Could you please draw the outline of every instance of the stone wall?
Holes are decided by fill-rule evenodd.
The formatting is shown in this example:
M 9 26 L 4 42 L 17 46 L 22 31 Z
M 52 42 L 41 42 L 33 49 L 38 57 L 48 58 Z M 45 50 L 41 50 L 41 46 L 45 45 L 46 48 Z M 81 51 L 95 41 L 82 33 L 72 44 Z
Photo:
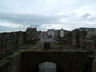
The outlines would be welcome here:
M 45 62 L 51 62 L 56 63 L 57 71 L 58 72 L 92 72 L 92 64 L 93 58 L 94 58 L 90 52 L 84 51 L 72 51 L 56 52 L 38 52 L 26 51 L 28 52 L 23 52 L 16 55 L 15 54 L 7 58 L 8 59 L 5 59 L 9 61 L 7 62 L 3 65 L 2 64 L 2 68 L 0 65 L 0 72 L 39 72 L 39 64 Z
M 21 72 L 21 55 L 19 54 L 11 58 L 8 58 L 6 59 L 7 60 L 1 61 L 5 63 L 2 63 L 2 66 L 0 66 L 0 72 Z M 8 62 L 7 62 L 8 61 Z M 1 64 L 0 64 L 1 65 Z
M 47 62 L 51 62 L 56 63 L 57 67 L 57 72 L 92 72 L 92 62 L 93 58 L 90 56 L 90 52 L 75 52 L 67 51 L 69 52 L 64 51 L 66 52 L 25 52 L 21 53 L 21 69 L 22 71 L 20 72 L 39 72 L 38 67 L 40 63 Z

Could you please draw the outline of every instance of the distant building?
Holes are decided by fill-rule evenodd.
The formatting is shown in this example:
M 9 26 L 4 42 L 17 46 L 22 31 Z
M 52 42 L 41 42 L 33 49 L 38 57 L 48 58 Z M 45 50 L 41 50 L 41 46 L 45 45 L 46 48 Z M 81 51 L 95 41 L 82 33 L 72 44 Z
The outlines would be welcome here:
M 72 32 L 71 31 L 67 31 L 67 33 L 65 35 L 65 39 L 67 44 L 72 44 Z
M 96 35 L 96 28 L 80 28 L 77 30 L 82 31 L 87 31 L 87 38 L 91 38 L 89 37 Z
M 66 37 L 65 36 L 68 32 L 68 31 L 61 29 L 59 31 L 59 37 L 64 38 L 62 37 Z
M 72 31 L 72 45 L 76 47 L 82 47 L 80 48 L 85 47 L 84 44 L 85 46 L 87 32 L 85 31 L 81 31 L 77 29 L 76 29 Z
M 90 48 L 91 50 L 92 44 L 92 36 L 96 36 L 96 28 L 78 28 L 80 29 L 76 29 L 72 31 L 72 44 L 73 46 L 77 46 L 81 48 L 88 48 L 89 49 Z
M 59 33 L 60 37 L 64 37 L 64 30 L 62 28 L 60 31 L 60 35 Z
M 39 35 L 40 39 L 42 39 L 49 38 L 48 33 L 45 31 L 39 33 L 41 34 Z
M 50 29 L 46 32 L 48 32 L 49 38 L 50 36 L 53 40 L 55 36 L 55 29 Z
M 26 37 L 27 43 L 32 43 L 39 39 L 38 33 L 36 28 L 34 28 L 28 27 L 26 31 Z

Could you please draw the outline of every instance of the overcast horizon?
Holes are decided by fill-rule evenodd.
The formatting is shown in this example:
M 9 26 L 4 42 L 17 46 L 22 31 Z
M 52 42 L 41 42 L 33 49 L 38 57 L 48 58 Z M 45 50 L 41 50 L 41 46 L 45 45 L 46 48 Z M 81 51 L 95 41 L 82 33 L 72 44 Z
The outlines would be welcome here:
M 0 32 L 13 31 L 20 31 L 18 30 L 22 31 L 27 29 L 26 28 L 31 26 L 32 27 L 36 26 L 39 29 L 37 30 L 41 30 L 44 31 L 42 30 L 53 29 L 60 29 L 62 28 L 66 30 L 71 30 L 82 27 L 95 28 L 96 28 L 96 0 L 0 0 Z

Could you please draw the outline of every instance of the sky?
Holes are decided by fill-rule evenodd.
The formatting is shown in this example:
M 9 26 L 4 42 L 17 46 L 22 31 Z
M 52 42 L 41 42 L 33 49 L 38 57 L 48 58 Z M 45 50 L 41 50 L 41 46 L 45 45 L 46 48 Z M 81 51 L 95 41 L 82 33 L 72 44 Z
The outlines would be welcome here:
M 37 27 L 38 30 L 40 30 L 44 31 L 50 29 L 60 29 L 62 28 L 66 30 L 71 30 L 82 27 L 95 28 L 96 28 L 96 0 L 0 0 L 0 32 L 13 31 L 26 30 L 27 27 Z

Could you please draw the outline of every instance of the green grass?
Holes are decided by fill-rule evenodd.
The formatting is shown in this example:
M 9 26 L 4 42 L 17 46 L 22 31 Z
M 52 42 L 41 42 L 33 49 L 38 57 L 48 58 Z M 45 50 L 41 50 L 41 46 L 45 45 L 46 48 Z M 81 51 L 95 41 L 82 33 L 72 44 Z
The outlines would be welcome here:
M 12 58 L 20 54 L 20 51 L 16 52 L 6 58 L 9 59 L 7 58 Z
M 0 68 L 4 66 L 9 62 L 10 62 L 11 59 L 16 56 L 20 54 L 20 51 L 19 51 L 17 52 L 16 52 L 11 55 L 10 55 L 7 57 L 1 60 L 0 61 Z
M 4 60 L 0 60 L 0 68 L 6 65 L 10 60 L 2 59 Z

